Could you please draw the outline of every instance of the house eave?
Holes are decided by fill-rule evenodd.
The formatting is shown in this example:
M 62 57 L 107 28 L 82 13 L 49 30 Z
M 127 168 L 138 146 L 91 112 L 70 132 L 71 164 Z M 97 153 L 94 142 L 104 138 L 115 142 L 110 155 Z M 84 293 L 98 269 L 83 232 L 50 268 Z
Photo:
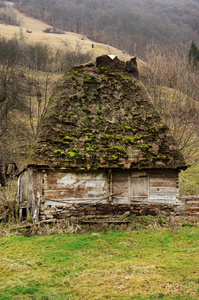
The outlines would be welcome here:
M 49 170 L 54 171 L 58 170 L 63 171 L 69 171 L 74 170 L 78 172 L 100 171 L 104 170 L 125 171 L 149 171 L 154 170 L 152 171 L 159 170 L 176 170 L 178 171 L 185 170 L 190 166 L 184 166 L 170 167 L 172 166 L 158 167 L 136 167 L 132 168 L 118 167 L 104 167 L 94 168 L 78 167 L 70 166 L 72 167 L 57 166 L 53 166 L 42 164 L 28 164 L 24 169 L 20 171 L 17 175 L 18 176 L 27 170 L 27 169 L 32 168 L 39 170 L 45 170 L 43 171 Z

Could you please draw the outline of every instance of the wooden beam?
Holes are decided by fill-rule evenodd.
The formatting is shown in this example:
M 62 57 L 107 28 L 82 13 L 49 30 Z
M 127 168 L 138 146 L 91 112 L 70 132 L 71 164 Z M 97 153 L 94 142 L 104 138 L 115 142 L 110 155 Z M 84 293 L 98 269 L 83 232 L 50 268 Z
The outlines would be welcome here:
M 199 195 L 189 195 L 185 196 L 179 196 L 179 199 L 184 199 L 188 201 L 190 200 L 199 199 Z
M 112 199 L 113 189 L 113 181 L 112 170 L 109 170 L 109 202 L 112 203 Z

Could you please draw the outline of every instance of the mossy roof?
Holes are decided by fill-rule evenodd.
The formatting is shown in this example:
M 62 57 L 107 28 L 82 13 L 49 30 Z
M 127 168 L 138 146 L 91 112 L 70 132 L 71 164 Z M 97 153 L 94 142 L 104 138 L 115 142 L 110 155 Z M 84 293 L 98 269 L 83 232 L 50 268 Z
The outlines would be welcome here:
M 146 90 L 142 83 L 134 78 L 132 74 L 125 71 L 124 62 L 119 62 L 119 67 L 92 64 L 92 63 L 82 66 L 76 66 L 63 76 L 55 88 L 46 111 L 39 133 L 38 139 L 33 158 L 34 164 L 45 165 L 52 167 L 61 167 L 93 169 L 105 168 L 126 169 L 145 169 L 184 168 L 186 165 L 182 155 L 176 146 L 167 126 L 163 124 L 160 117 L 156 111 Z M 116 65 L 118 65 L 118 60 L 116 57 Z

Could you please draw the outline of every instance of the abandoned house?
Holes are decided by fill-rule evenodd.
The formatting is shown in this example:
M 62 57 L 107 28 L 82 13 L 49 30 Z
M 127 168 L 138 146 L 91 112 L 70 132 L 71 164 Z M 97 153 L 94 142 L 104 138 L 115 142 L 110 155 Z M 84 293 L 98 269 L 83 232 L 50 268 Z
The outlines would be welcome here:
M 20 218 L 24 219 L 27 214 L 31 214 L 34 221 L 56 218 L 64 218 L 72 216 L 103 215 L 118 216 L 127 211 L 133 214 L 158 214 L 162 211 L 171 212 L 184 208 L 184 203 L 178 199 L 178 175 L 180 170 L 187 168 L 182 155 L 176 146 L 167 126 L 163 125 L 160 117 L 154 108 L 148 93 L 143 85 L 134 75 L 138 78 L 137 67 L 135 59 L 130 61 L 131 67 L 116 57 L 102 56 L 97 58 L 96 62 L 84 65 L 76 66 L 61 78 L 53 92 L 40 128 L 38 138 L 32 150 L 31 158 L 26 168 L 19 174 L 18 189 L 18 201 L 20 209 Z

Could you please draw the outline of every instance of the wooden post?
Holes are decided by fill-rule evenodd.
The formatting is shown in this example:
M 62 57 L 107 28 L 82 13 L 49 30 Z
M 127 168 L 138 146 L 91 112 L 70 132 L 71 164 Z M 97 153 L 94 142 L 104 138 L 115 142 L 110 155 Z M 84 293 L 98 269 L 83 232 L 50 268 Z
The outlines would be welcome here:
M 18 185 L 17 198 L 17 203 L 19 206 L 22 202 L 22 188 L 21 179 L 19 175 L 18 181 Z M 22 208 L 19 208 L 19 220 L 21 223 L 22 219 Z
M 112 200 L 113 196 L 112 198 L 113 190 L 113 181 L 112 174 L 112 170 L 109 170 L 108 177 L 109 175 L 109 202 L 112 203 Z
M 95 60 L 94 55 L 94 43 L 92 43 L 92 61 L 94 61 Z
M 35 208 L 33 216 L 33 222 L 35 223 L 39 222 L 39 214 L 41 201 L 42 193 L 43 177 L 43 173 L 36 171 L 35 182 Z
M 128 200 L 130 201 L 132 197 L 132 184 L 131 175 L 131 171 L 129 171 L 128 174 Z
M 33 219 L 33 222 L 36 223 L 39 221 L 39 213 L 40 203 L 41 197 L 39 196 L 36 203 L 35 208 Z

